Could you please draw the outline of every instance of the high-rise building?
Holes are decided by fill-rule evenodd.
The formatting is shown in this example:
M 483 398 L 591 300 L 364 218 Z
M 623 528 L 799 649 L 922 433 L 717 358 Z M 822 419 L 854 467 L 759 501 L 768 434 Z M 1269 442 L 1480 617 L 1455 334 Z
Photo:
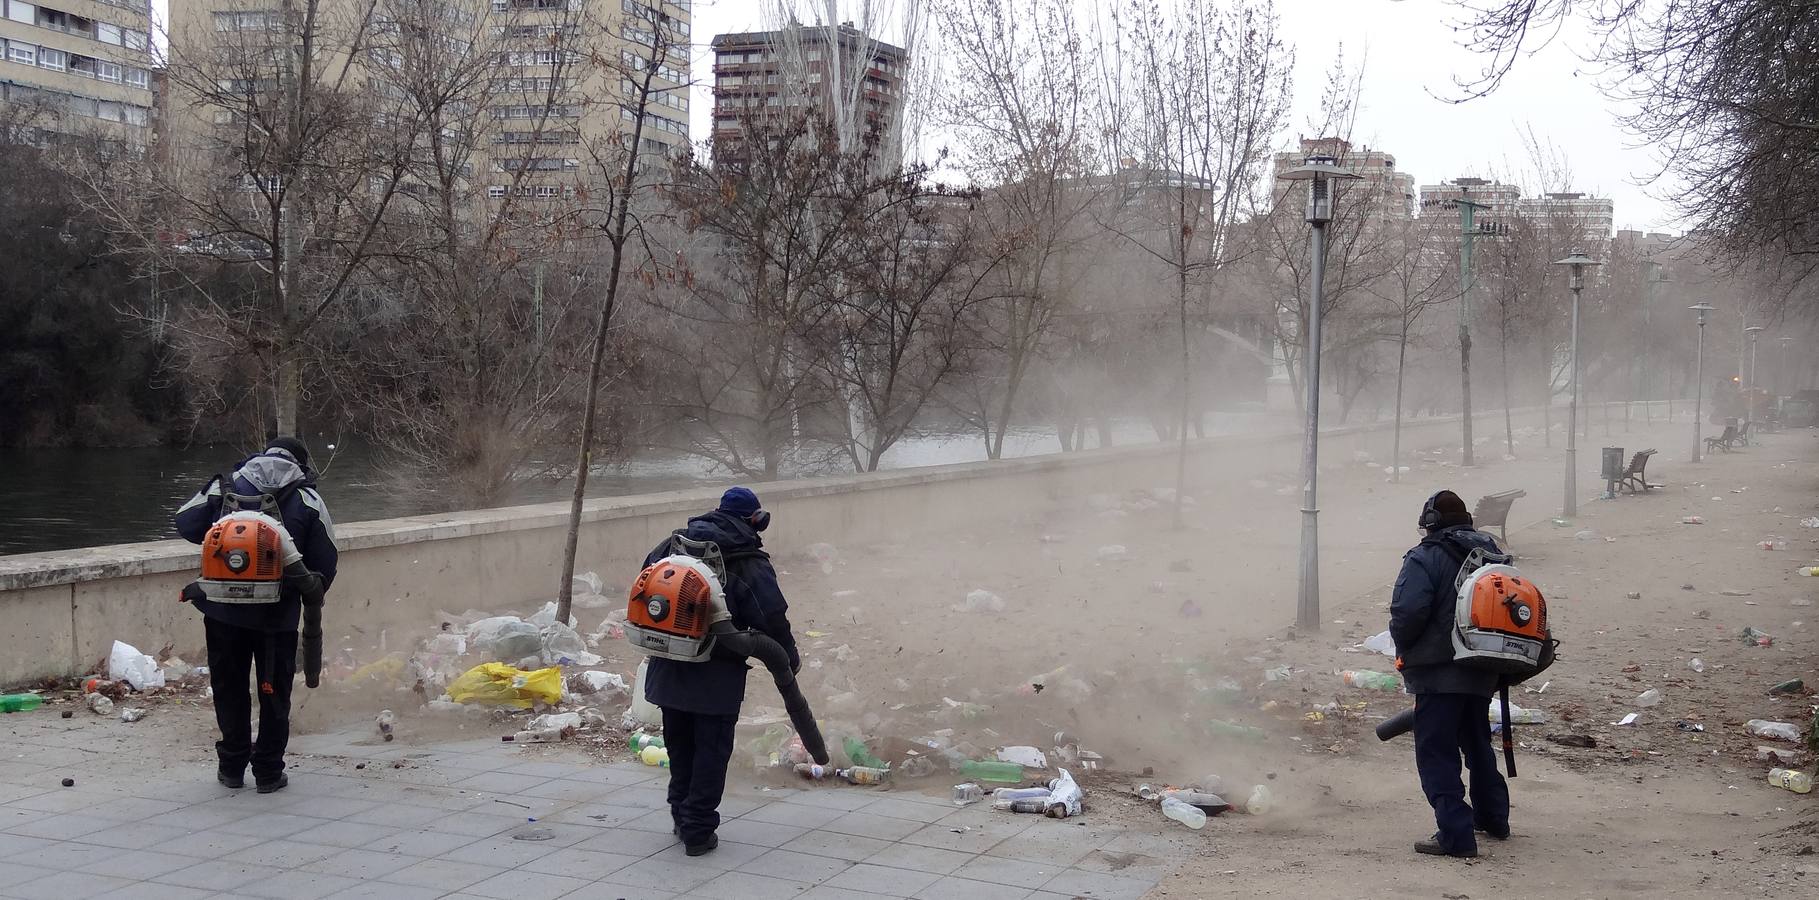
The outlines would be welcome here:
M 1475 177 L 1461 177 L 1434 185 L 1423 185 L 1420 189 L 1420 215 L 1425 216 L 1449 216 L 1457 220 L 1459 214 L 1454 201 L 1467 199 L 1483 207 L 1474 212 L 1474 221 L 1479 231 L 1489 233 L 1499 232 L 1511 218 L 1517 214 L 1521 191 L 1516 186 Z
M 1355 148 L 1349 141 L 1336 137 L 1300 138 L 1299 151 L 1274 154 L 1275 196 L 1304 197 L 1306 188 L 1297 191 L 1292 186 L 1296 183 L 1283 178 L 1284 173 L 1302 165 L 1307 157 L 1317 155 L 1331 157 L 1340 166 L 1359 176 L 1359 180 L 1342 182 L 1343 193 L 1336 195 L 1341 206 L 1346 206 L 1352 197 L 1364 197 L 1362 214 L 1366 222 L 1380 224 L 1412 218 L 1415 195 L 1413 175 L 1397 170 L 1395 157 L 1391 154 L 1365 146 Z
M 690 0 L 425 0 L 411 4 L 373 6 L 349 0 L 326 0 L 315 38 L 318 71 L 332 71 L 361 42 L 348 87 L 394 95 L 402 79 L 435 79 L 444 73 L 422 70 L 439 56 L 462 71 L 447 73 L 447 119 L 477 121 L 473 159 L 465 167 L 465 187 L 473 199 L 551 201 L 576 196 L 581 174 L 605 139 L 632 131 L 636 85 L 652 65 L 653 94 L 644 115 L 638 151 L 652 158 L 670 158 L 688 147 Z M 173 3 L 171 29 L 173 67 L 206 65 L 226 48 L 245 56 L 274 51 L 273 42 L 295 40 L 296 28 L 282 21 L 276 0 L 191 0 Z M 189 110 L 191 136 L 224 123 L 225 110 Z M 445 43 L 431 53 L 421 50 L 426 33 Z M 652 58 L 654 45 L 672 43 L 663 59 Z M 472 66 L 478 52 L 485 79 L 477 82 Z M 397 21 L 393 9 L 408 11 L 414 21 Z
M 1614 217 L 1614 203 L 1608 198 L 1596 198 L 1575 192 L 1555 192 L 1532 198 L 1522 198 L 1516 202 L 1517 213 L 1534 223 L 1545 223 L 1564 245 L 1578 246 L 1585 254 L 1595 259 L 1608 260 Z
M 0 124 L 20 126 L 33 139 L 104 140 L 142 149 L 149 138 L 153 101 L 149 1 L 141 0 L 0 0 L 0 115 L 8 116 Z
M 901 159 L 904 84 L 909 62 L 907 51 L 868 35 L 846 22 L 837 27 L 797 24 L 775 31 L 719 34 L 712 41 L 715 58 L 714 154 L 716 163 L 735 163 L 744 158 L 744 142 L 751 130 L 803 108 L 817 109 L 838 127 L 848 127 L 856 134 L 874 127 L 880 132 L 879 161 L 892 166 Z M 837 43 L 838 53 L 829 51 Z

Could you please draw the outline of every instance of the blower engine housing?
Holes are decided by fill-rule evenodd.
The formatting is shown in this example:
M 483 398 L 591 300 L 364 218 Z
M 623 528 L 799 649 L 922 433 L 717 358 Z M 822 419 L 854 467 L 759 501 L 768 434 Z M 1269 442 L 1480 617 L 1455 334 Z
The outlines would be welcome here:
M 671 555 L 642 570 L 629 591 L 625 632 L 628 641 L 647 655 L 687 662 L 697 662 L 707 659 L 714 649 L 714 625 L 730 621 L 721 580 L 709 565 L 700 559 L 684 555 Z
M 223 517 L 211 526 L 202 543 L 201 575 L 196 584 L 209 600 L 220 603 L 275 603 L 280 600 L 282 579 L 287 564 L 302 559 L 293 541 L 281 522 L 257 512 L 235 512 Z

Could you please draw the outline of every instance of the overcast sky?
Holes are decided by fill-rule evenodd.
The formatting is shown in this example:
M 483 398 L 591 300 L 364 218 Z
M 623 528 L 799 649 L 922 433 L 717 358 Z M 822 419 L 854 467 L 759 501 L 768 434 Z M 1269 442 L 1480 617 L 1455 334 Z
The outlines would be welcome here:
M 1668 207 L 1656 198 L 1662 189 L 1643 184 L 1653 172 L 1653 157 L 1619 129 L 1610 106 L 1572 51 L 1589 43 L 1583 30 L 1570 27 L 1546 51 L 1523 61 L 1494 96 L 1457 105 L 1438 98 L 1456 96 L 1452 76 L 1475 73 L 1481 61 L 1457 47 L 1451 25 L 1456 9 L 1448 0 L 1275 0 L 1283 20 L 1282 35 L 1296 48 L 1296 111 L 1290 131 L 1281 137 L 1286 149 L 1315 114 L 1326 74 L 1342 45 L 1347 63 L 1365 66 L 1363 101 L 1353 140 L 1394 154 L 1399 167 L 1424 185 L 1464 175 L 1498 177 L 1525 183 L 1531 166 L 1522 136 L 1527 133 L 1556 148 L 1572 170 L 1572 189 L 1614 199 L 1616 228 L 1673 229 Z M 714 34 L 764 28 L 762 0 L 694 0 L 692 35 L 695 42 L 693 71 L 699 81 L 691 104 L 693 137 L 703 139 L 710 128 L 712 56 L 708 46 Z M 825 9 L 825 0 L 797 0 L 800 9 Z M 154 0 L 154 7 L 161 15 L 168 0 Z M 856 7 L 854 0 L 841 0 L 842 10 Z M 890 8 L 893 0 L 872 0 Z M 1080 0 L 1085 10 L 1094 0 Z

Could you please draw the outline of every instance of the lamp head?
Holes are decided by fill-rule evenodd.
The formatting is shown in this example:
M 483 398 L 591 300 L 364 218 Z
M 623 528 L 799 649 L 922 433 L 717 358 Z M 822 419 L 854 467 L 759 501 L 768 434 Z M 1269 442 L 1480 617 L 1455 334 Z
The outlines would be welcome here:
M 1285 180 L 1310 182 L 1306 218 L 1310 224 L 1323 225 L 1333 219 L 1333 181 L 1339 179 L 1357 179 L 1363 177 L 1337 165 L 1335 157 L 1319 154 L 1305 156 L 1303 165 L 1282 173 L 1278 177 Z

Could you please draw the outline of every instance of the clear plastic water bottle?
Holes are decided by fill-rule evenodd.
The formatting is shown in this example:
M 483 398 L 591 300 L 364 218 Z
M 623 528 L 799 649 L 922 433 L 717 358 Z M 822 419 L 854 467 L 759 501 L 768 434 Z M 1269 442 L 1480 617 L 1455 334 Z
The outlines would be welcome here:
M 984 791 L 978 784 L 969 782 L 953 786 L 953 804 L 960 807 L 981 801 L 984 797 Z
M 1769 784 L 1797 793 L 1804 794 L 1813 791 L 1813 776 L 1801 770 L 1777 767 L 1770 770 L 1767 780 Z
M 1660 703 L 1663 698 L 1662 691 L 1652 688 L 1638 695 L 1635 699 L 1636 705 L 1645 708 L 1651 707 Z
M 1046 796 L 1041 798 L 1025 798 L 1006 801 L 994 801 L 993 810 L 1030 814 L 1044 814 L 1050 804 Z
M 1688 662 L 1688 667 L 1697 673 L 1704 673 L 1706 666 L 1702 659 L 1695 657 Z
M 1190 828 L 1196 830 L 1204 829 L 1207 819 L 1206 814 L 1198 808 L 1177 798 L 1170 796 L 1164 798 L 1161 805 L 1162 812 L 1165 816 Z
M 1259 784 L 1253 788 L 1246 802 L 1244 812 L 1253 815 L 1266 815 L 1273 807 L 1273 796 L 1266 786 Z
M 798 775 L 811 780 L 821 780 L 829 773 L 829 767 L 812 763 L 799 763 L 794 766 L 794 770 Z
M 378 715 L 375 720 L 378 732 L 386 742 L 394 741 L 394 729 L 396 722 L 395 713 L 389 709 L 384 709 Z

